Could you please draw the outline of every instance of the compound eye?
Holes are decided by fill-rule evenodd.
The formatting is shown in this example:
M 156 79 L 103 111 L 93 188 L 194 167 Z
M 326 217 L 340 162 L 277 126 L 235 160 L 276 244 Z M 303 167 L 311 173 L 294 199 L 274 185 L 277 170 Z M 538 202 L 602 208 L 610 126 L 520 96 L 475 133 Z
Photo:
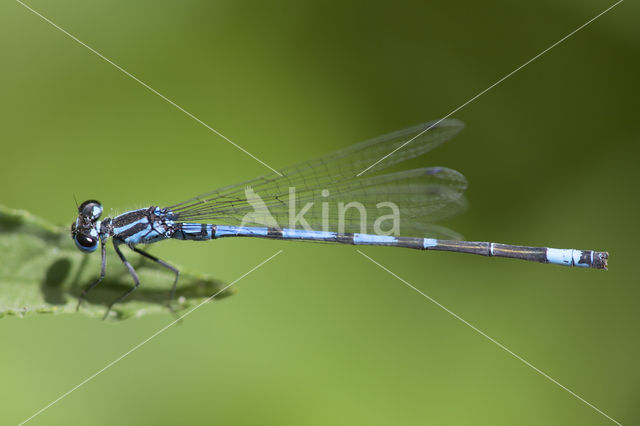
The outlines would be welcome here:
M 87 252 L 91 252 L 95 251 L 98 245 L 98 239 L 85 235 L 77 234 L 74 239 L 77 247 L 81 250 Z
M 98 219 L 101 215 L 103 210 L 101 203 L 95 200 L 87 200 L 80 205 L 78 209 L 79 213 L 83 216 L 88 218 L 94 221 Z

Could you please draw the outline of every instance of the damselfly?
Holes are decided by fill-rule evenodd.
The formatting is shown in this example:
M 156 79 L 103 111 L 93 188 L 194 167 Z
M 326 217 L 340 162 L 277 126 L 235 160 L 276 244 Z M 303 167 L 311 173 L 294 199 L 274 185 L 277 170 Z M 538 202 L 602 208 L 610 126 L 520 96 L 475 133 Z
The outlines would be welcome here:
M 104 278 L 106 269 L 106 243 L 111 237 L 114 249 L 134 279 L 134 286 L 114 301 L 107 310 L 136 290 L 140 283 L 137 274 L 120 249 L 121 244 L 172 271 L 175 277 L 169 300 L 173 300 L 179 275 L 178 269 L 138 248 L 138 244 L 148 244 L 167 239 L 202 241 L 225 237 L 252 237 L 291 240 L 331 242 L 358 245 L 387 246 L 458 252 L 588 268 L 607 269 L 608 252 L 508 245 L 499 243 L 461 241 L 455 232 L 434 224 L 459 212 L 465 205 L 463 194 L 467 185 L 464 176 L 455 170 L 443 167 L 429 167 L 382 174 L 377 172 L 398 163 L 422 155 L 451 138 L 463 128 L 462 122 L 452 119 L 422 124 L 354 145 L 312 161 L 304 162 L 258 178 L 212 191 L 168 207 L 153 206 L 127 212 L 113 218 L 100 219 L 103 209 L 99 201 L 87 200 L 78 207 L 78 216 L 71 227 L 71 234 L 78 248 L 85 252 L 94 252 L 100 243 L 102 259 L 100 276 L 80 294 L 78 306 L 89 291 Z M 377 216 L 370 233 L 370 219 Z M 366 169 L 366 176 L 358 176 Z

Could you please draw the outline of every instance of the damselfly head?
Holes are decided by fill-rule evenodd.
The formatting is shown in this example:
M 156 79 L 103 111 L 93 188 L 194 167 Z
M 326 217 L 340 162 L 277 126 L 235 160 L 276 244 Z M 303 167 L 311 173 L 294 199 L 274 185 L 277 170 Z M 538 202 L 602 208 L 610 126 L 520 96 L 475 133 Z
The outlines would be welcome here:
M 99 219 L 103 210 L 102 205 L 97 200 L 87 200 L 78 207 L 78 216 L 71 226 L 71 235 L 76 245 L 81 251 L 88 252 L 92 252 L 96 250 L 100 239 L 99 234 Z
M 101 203 L 95 200 L 88 200 L 79 205 L 78 210 L 79 216 L 83 216 L 88 218 L 93 221 L 97 220 L 101 216 L 103 209 Z

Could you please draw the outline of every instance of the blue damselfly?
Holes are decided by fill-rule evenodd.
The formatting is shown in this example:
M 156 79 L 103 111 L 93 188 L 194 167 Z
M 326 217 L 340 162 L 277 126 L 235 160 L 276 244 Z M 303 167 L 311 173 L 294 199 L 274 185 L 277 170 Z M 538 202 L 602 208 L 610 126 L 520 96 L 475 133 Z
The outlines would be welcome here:
M 113 218 L 100 219 L 103 209 L 99 201 L 87 200 L 78 207 L 78 216 L 71 226 L 71 234 L 78 248 L 85 252 L 93 252 L 101 245 L 102 263 L 99 278 L 85 289 L 80 296 L 78 306 L 87 293 L 104 278 L 106 269 L 106 243 L 110 237 L 116 252 L 133 277 L 134 286 L 113 302 L 110 307 L 122 300 L 139 286 L 139 280 L 134 269 L 124 256 L 119 246 L 126 245 L 135 252 L 171 270 L 176 275 L 169 299 L 174 297 L 179 274 L 178 269 L 138 248 L 138 244 L 148 244 L 167 239 L 202 241 L 225 237 L 254 237 L 288 240 L 331 242 L 358 245 L 387 246 L 458 252 L 588 268 L 606 269 L 608 253 L 598 251 L 519 246 L 487 242 L 461 241 L 456 233 L 435 224 L 461 211 L 465 205 L 464 193 L 467 183 L 463 175 L 447 167 L 429 167 L 382 174 L 377 172 L 393 165 L 424 154 L 452 137 L 464 127 L 460 121 L 450 119 L 422 124 L 354 145 L 312 161 L 303 162 L 268 175 L 212 191 L 168 207 L 153 206 L 127 212 Z M 377 216 L 373 232 L 369 232 L 369 218 Z M 366 168 L 368 173 L 362 177 L 356 175 Z M 385 215 L 379 215 L 381 210 L 387 209 Z

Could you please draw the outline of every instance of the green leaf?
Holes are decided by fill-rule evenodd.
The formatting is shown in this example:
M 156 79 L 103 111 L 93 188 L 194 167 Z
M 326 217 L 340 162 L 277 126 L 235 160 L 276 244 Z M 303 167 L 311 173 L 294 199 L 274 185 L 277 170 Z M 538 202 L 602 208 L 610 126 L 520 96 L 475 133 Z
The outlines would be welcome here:
M 100 266 L 99 250 L 92 255 L 80 252 L 75 246 L 68 230 L 57 227 L 25 211 L 13 210 L 0 205 L 0 318 L 9 315 L 23 316 L 34 313 L 75 313 L 79 294 L 85 287 L 99 276 Z M 138 274 L 141 282 L 140 287 L 122 302 L 114 306 L 108 318 L 117 320 L 154 313 L 169 313 L 167 301 L 175 276 L 172 272 L 138 255 L 132 263 Z M 132 278 L 113 250 L 107 247 L 107 273 L 105 279 L 89 293 L 78 312 L 93 317 L 102 318 L 109 304 L 133 285 Z M 172 304 L 174 311 L 179 314 L 209 297 L 221 291 L 214 299 L 219 299 L 235 293 L 235 288 L 224 289 L 225 284 L 210 277 L 181 270 L 175 300 Z

